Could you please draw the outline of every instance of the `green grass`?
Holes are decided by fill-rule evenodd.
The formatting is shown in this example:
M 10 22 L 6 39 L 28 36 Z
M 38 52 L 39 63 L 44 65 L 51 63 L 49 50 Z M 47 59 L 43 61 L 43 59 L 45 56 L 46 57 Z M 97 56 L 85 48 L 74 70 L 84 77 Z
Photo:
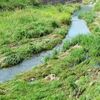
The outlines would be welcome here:
M 81 18 L 85 19 L 88 24 L 93 22 L 93 21 L 95 17 L 95 12 L 93 11 L 91 11 L 85 14 L 83 13 L 80 14 L 80 18 Z
M 30 7 L 13 11 L 6 11 L 0 12 L 0 67 L 7 67 L 15 65 L 28 58 L 32 56 L 33 54 L 38 53 L 44 50 L 48 50 L 53 48 L 56 45 L 61 42 L 61 41 L 65 36 L 67 33 L 68 28 L 70 23 L 70 19 L 73 12 L 76 8 L 76 5 L 54 5 L 56 6 L 50 5 L 43 5 L 39 7 L 33 7 L 35 8 Z
M 85 4 L 87 4 L 91 1 L 89 0 L 83 0 L 84 5 Z
M 99 74 L 99 69 L 96 65 L 96 63 L 100 63 L 100 56 L 99 52 L 97 56 L 95 53 L 92 52 L 94 51 L 98 52 L 98 49 L 97 45 L 99 45 L 100 41 L 99 36 L 96 36 L 96 38 L 93 34 L 92 36 L 80 36 L 74 39 L 75 40 L 70 43 L 69 49 L 68 49 L 60 54 L 56 53 L 56 58 L 54 57 L 50 59 L 44 64 L 39 66 L 28 72 L 18 76 L 17 77 L 15 80 L 13 80 L 1 85 L 1 99 L 4 100 L 11 100 L 15 99 L 18 100 L 20 97 L 20 100 L 31 100 L 29 99 L 36 100 L 66 100 L 64 99 L 71 100 L 85 100 L 83 99 L 90 100 L 88 99 L 96 100 L 98 100 L 94 98 L 99 98 L 99 91 L 100 91 L 99 87 L 100 83 Z M 50 78 L 48 79 L 45 78 L 51 74 L 54 74 L 56 79 L 52 80 Z M 34 77 L 34 81 L 30 80 Z M 89 43 L 90 46 L 88 46 L 88 43 Z M 86 57 L 88 56 L 89 58 Z M 97 60 L 98 58 L 98 62 Z M 58 77 L 58 81 L 57 79 Z
M 85 21 L 86 19 L 86 23 L 87 22 L 90 29 L 92 33 L 98 35 L 99 34 L 100 36 L 100 27 L 99 29 L 100 23 L 99 25 L 100 21 L 100 18 L 99 13 L 100 15 L 100 11 L 99 8 L 100 10 L 100 5 L 99 0 L 98 0 L 95 6 L 91 11 L 86 13 L 86 14 L 81 13 L 80 16 L 80 18 L 84 19 Z
M 41 0 L 0 0 L 0 10 L 9 10 L 20 9 L 24 8 L 28 6 L 39 6 L 41 4 Z
M 93 3 L 97 1 L 95 0 L 83 0 L 84 5 L 85 4 L 89 4 L 91 1 Z
M 100 11 L 100 0 L 98 0 L 96 4 L 94 9 L 96 10 L 94 11 Z
M 28 72 L 22 74 L 17 76 L 14 80 L 6 82 L 7 83 L 0 84 L 0 99 L 3 100 L 51 100 L 100 100 L 100 51 L 100 33 L 99 20 L 99 16 L 95 16 L 91 22 L 88 22 L 88 17 L 84 17 L 85 15 L 83 17 L 88 23 L 88 25 L 91 31 L 91 34 L 87 35 L 80 35 L 76 37 L 71 41 L 66 41 L 64 44 L 62 52 L 60 52 L 54 51 L 51 57 L 47 57 L 45 61 L 45 64 L 43 64 L 34 68 Z M 95 13 L 93 14 L 97 14 L 100 12 L 94 11 Z

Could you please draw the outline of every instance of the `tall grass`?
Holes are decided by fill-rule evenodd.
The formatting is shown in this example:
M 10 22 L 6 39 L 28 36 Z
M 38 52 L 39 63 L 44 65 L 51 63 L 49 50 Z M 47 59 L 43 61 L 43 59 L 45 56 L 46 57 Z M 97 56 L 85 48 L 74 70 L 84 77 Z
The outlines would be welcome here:
M 81 13 L 79 17 L 85 19 L 88 24 L 93 22 L 95 18 L 95 12 L 91 10 L 91 11 L 84 14 L 85 13 Z
M 28 6 L 39 6 L 40 5 L 42 1 L 40 0 L 0 0 L 0 10 L 9 10 L 20 9 L 24 8 Z
M 6 58 L 2 61 L 0 61 L 0 66 L 4 67 L 4 66 L 6 67 L 17 64 L 28 57 L 32 56 L 34 53 L 38 53 L 44 50 L 52 49 L 54 46 L 61 42 L 61 39 L 67 34 L 68 26 L 69 25 L 72 12 L 76 9 L 76 6 L 74 4 L 73 6 L 69 5 L 54 5 L 56 6 L 50 5 L 45 5 L 43 6 L 31 8 L 33 7 L 31 7 L 20 10 L 12 11 L 8 11 L 0 12 L 0 55 L 2 55 L 3 55 L 3 58 Z M 2 60 L 2 56 L 0 58 L 0 60 Z
M 98 0 L 95 6 L 94 10 L 96 11 L 100 11 L 100 0 Z

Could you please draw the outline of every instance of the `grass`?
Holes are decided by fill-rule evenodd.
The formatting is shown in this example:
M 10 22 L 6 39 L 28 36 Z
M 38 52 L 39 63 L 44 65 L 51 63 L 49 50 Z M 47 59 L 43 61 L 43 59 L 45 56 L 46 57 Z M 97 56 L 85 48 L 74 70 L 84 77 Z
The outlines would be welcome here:
M 87 4 L 91 1 L 89 0 L 83 0 L 84 5 L 85 4 Z
M 94 11 L 100 11 L 100 2 L 99 4 L 100 0 L 98 0 L 96 4 L 94 9 L 96 10 Z
M 100 5 L 99 0 L 96 2 L 96 3 L 95 7 L 89 12 L 88 12 L 85 14 L 81 13 L 80 15 L 80 19 L 81 18 L 87 21 L 89 27 L 92 32 L 93 33 L 98 35 L 99 34 L 100 36 L 100 27 L 99 29 L 100 24 L 99 26 L 100 20 L 100 15 L 99 17 L 100 11 L 99 13 Z
M 100 91 L 99 87 L 100 83 L 99 74 L 99 69 L 100 68 L 96 67 L 97 60 L 96 59 L 98 59 L 98 63 L 100 62 L 99 57 L 100 59 L 100 55 L 96 55 L 92 52 L 94 51 L 98 52 L 96 45 L 99 45 L 100 39 L 98 40 L 99 37 L 97 35 L 96 38 L 93 34 L 93 36 L 80 36 L 74 39 L 75 40 L 70 43 L 69 49 L 59 54 L 56 53 L 56 60 L 55 57 L 54 57 L 50 59 L 44 64 L 39 66 L 28 72 L 18 76 L 17 77 L 16 79 L 8 82 L 4 84 L 1 84 L 1 88 L 0 89 L 2 90 L 1 99 L 4 100 L 10 100 L 14 99 L 18 100 L 20 97 L 20 100 L 31 100 L 29 99 L 36 100 L 61 100 L 66 100 L 64 99 L 73 100 L 82 100 L 86 99 L 87 100 L 91 99 L 95 100 L 95 98 L 99 98 L 99 91 Z M 50 77 L 47 79 L 46 77 L 50 76 L 52 74 L 54 74 L 55 75 L 54 80 L 51 80 L 51 77 Z M 87 40 L 89 44 L 90 42 L 90 45 L 87 49 L 88 43 L 87 45 Z M 31 80 L 34 78 L 34 81 Z M 89 58 L 86 57 L 89 56 Z M 86 38 L 85 40 L 83 39 Z M 93 95 L 94 93 L 94 97 Z
M 52 49 L 54 46 L 61 42 L 62 38 L 66 35 L 70 22 L 70 19 L 73 12 L 76 8 L 76 6 L 74 5 L 55 5 L 57 6 L 49 5 L 43 5 L 45 6 L 35 7 L 34 8 L 30 7 L 23 9 L 12 11 L 6 11 L 0 12 L 0 67 L 7 67 L 12 66 L 19 63 L 25 59 L 26 59 L 36 53 L 38 53 L 44 50 Z
M 46 58 L 46 63 L 36 67 L 31 70 L 30 71 L 17 76 L 14 80 L 10 81 L 7 82 L 0 85 L 0 99 L 3 100 L 14 100 L 12 99 L 19 100 L 28 100 L 32 99 L 33 100 L 99 100 L 100 98 L 100 50 L 100 33 L 100 27 L 98 27 L 99 23 L 99 16 L 94 15 L 97 16 L 91 22 L 87 23 L 91 30 L 91 34 L 89 35 L 80 35 L 76 37 L 71 41 L 69 43 L 67 40 L 64 44 L 63 49 L 65 49 L 61 52 L 58 52 L 54 51 L 53 56 L 50 58 Z M 84 17 L 86 15 L 82 16 L 87 20 L 88 20 L 88 17 Z M 99 13 L 99 12 L 94 10 L 95 14 Z M 99 29 L 95 30 L 97 26 Z M 95 25 L 94 27 L 92 26 Z
M 85 4 L 89 4 L 91 1 L 93 3 L 97 1 L 95 0 L 83 0 L 84 5 Z
M 28 6 L 38 6 L 42 3 L 41 2 L 40 0 L 0 0 L 0 10 L 11 10 L 20 9 L 24 8 Z
M 91 11 L 85 14 L 81 13 L 83 14 L 80 14 L 80 18 L 81 18 L 85 19 L 88 24 L 93 22 L 94 18 L 95 18 L 95 14 L 94 13 L 96 12 L 93 11 Z

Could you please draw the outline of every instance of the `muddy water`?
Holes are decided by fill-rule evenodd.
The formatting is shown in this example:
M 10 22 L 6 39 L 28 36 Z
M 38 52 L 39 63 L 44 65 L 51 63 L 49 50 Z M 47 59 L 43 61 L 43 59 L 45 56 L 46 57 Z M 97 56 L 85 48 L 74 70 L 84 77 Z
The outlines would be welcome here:
M 65 38 L 62 42 L 62 44 L 61 44 L 55 47 L 53 50 L 42 52 L 33 56 L 33 57 L 28 60 L 26 60 L 19 64 L 15 66 L 8 68 L 4 69 L 0 69 L 0 81 L 1 83 L 12 79 L 18 74 L 31 70 L 32 68 L 38 65 L 43 63 L 44 62 L 43 59 L 44 57 L 51 54 L 54 49 L 58 49 L 61 48 L 61 47 L 63 44 L 63 41 L 67 40 L 69 38 L 71 39 L 76 36 L 80 34 L 86 34 L 90 33 L 90 32 L 85 21 L 81 19 L 78 18 L 78 16 L 80 12 L 84 12 L 84 13 L 90 10 L 91 8 L 91 6 L 84 6 L 86 7 L 82 7 L 82 9 L 78 11 L 75 12 L 72 17 L 72 23 L 68 33 L 68 36 L 67 34 Z

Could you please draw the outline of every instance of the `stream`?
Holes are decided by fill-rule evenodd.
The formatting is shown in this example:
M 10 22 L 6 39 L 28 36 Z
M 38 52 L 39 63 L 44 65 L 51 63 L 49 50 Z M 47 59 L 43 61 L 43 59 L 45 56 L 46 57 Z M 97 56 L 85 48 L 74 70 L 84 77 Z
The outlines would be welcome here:
M 91 10 L 91 6 L 89 5 L 87 6 L 82 6 L 82 8 L 78 11 L 77 11 L 73 14 L 71 22 L 72 22 L 70 28 L 68 32 L 68 36 L 67 34 L 66 36 L 60 45 L 57 45 L 57 46 L 53 48 L 53 50 L 45 51 L 38 54 L 33 55 L 33 57 L 27 60 L 26 60 L 19 64 L 15 66 L 8 68 L 0 69 L 0 83 L 5 82 L 14 78 L 15 76 L 24 72 L 26 72 L 30 70 L 34 67 L 44 63 L 43 59 L 44 59 L 45 56 L 50 55 L 54 49 L 58 49 L 61 48 L 61 47 L 63 44 L 65 40 L 71 39 L 76 36 L 80 34 L 86 34 L 90 33 L 89 28 L 87 26 L 86 22 L 78 17 L 81 11 L 83 14 L 83 12 L 86 13 L 86 12 Z

